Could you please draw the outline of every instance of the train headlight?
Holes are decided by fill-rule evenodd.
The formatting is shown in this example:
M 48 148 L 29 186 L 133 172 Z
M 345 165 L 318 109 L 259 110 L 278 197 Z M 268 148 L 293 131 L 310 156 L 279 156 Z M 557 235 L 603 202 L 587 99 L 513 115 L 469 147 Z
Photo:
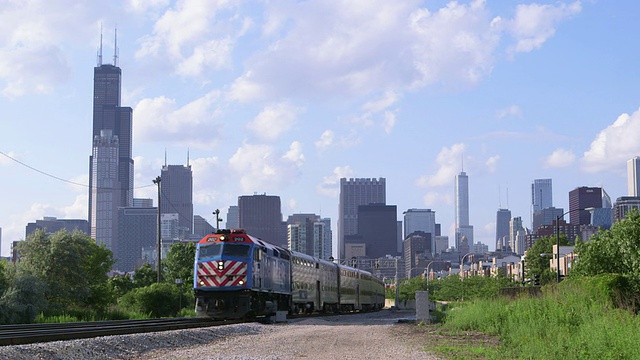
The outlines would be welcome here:
M 238 283 L 239 285 L 243 285 L 244 283 L 243 279 L 242 281 L 241 279 Z
M 200 286 L 204 286 L 205 285 L 204 281 L 200 280 L 199 283 Z
M 224 266 L 224 262 L 223 261 L 219 261 L 218 264 L 218 268 L 219 270 L 223 270 Z

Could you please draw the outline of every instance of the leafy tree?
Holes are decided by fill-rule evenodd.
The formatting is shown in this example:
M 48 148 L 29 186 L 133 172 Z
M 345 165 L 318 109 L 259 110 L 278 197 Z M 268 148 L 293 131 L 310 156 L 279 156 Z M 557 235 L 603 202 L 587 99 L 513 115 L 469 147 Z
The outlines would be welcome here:
M 104 245 L 99 246 L 87 235 L 77 230 L 70 233 L 65 230 L 61 230 L 51 235 L 42 230 L 37 230 L 24 241 L 18 244 L 18 250 L 21 256 L 19 264 L 19 270 L 36 277 L 46 284 L 45 298 L 49 301 L 50 310 L 54 309 L 63 310 L 74 307 L 104 307 L 111 298 L 106 292 L 107 274 L 114 262 L 110 250 L 106 249 Z
M 135 288 L 140 288 L 145 287 L 157 282 L 157 271 L 153 269 L 149 263 L 145 263 L 139 268 L 135 272 L 133 276 L 133 284 Z
M 36 276 L 22 272 L 17 272 L 15 267 L 7 266 L 3 272 L 6 276 L 8 286 L 2 294 L 0 298 L 0 324 L 32 323 L 37 315 L 47 307 L 47 301 L 45 297 L 46 284 Z
M 526 277 L 532 279 L 537 275 L 540 277 L 540 285 L 551 283 L 556 281 L 557 273 L 550 270 L 550 262 L 553 258 L 553 247 L 556 243 L 557 239 L 554 235 L 553 237 L 545 237 L 538 239 L 531 248 L 526 251 L 525 264 Z M 560 235 L 559 241 L 561 246 L 565 246 L 569 244 L 565 235 Z
M 599 232 L 591 237 L 590 241 L 577 244 L 575 251 L 579 256 L 578 260 L 572 270 L 572 274 L 591 276 L 610 273 L 629 275 L 636 278 L 640 278 L 640 213 L 634 209 L 628 213 L 625 219 L 619 221 L 612 225 L 611 229 Z
M 116 274 L 108 279 L 107 284 L 112 294 L 117 298 L 122 296 L 130 291 L 134 289 L 134 285 L 132 277 L 129 273 L 122 274 Z
M 415 295 L 416 291 L 427 291 L 426 283 L 426 279 L 419 277 L 414 277 L 408 279 L 401 282 L 399 288 L 399 298 L 405 302 L 409 300 L 415 300 Z
M 193 282 L 194 263 L 196 248 L 196 244 L 193 242 L 182 242 L 171 245 L 163 263 L 164 267 L 163 272 L 164 274 L 163 278 L 166 282 L 175 283 L 175 279 L 181 279 L 183 284 L 192 284 Z

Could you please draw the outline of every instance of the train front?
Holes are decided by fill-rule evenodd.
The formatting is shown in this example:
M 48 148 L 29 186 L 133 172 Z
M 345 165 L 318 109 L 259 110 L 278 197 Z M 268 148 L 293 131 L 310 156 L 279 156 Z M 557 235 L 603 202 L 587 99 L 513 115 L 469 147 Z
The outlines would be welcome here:
M 207 235 L 197 244 L 196 256 L 194 268 L 194 287 L 196 302 L 196 312 L 198 316 L 206 316 L 215 319 L 237 319 L 245 317 L 250 312 L 251 286 L 251 258 L 253 244 L 242 230 L 219 230 L 215 233 Z

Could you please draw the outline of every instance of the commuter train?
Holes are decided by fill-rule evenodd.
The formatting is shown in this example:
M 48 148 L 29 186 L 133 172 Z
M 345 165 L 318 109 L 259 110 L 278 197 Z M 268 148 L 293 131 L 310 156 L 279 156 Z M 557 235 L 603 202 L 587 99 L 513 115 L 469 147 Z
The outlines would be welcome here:
M 234 319 L 268 317 L 274 315 L 278 311 L 285 311 L 289 314 L 320 312 L 338 313 L 343 312 L 380 310 L 384 305 L 384 283 L 368 272 L 279 247 L 247 234 L 242 228 L 231 230 L 219 230 L 215 233 L 206 235 L 197 245 L 194 269 L 194 287 L 197 315 L 217 319 Z

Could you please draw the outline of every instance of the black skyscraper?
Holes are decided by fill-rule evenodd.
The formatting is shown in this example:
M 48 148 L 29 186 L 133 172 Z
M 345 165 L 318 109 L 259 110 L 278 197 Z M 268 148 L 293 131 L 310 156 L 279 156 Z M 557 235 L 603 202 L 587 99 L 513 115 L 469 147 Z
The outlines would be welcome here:
M 128 107 L 122 107 L 120 103 L 121 87 L 121 70 L 117 65 L 117 45 L 114 50 L 113 64 L 102 64 L 102 42 L 98 55 L 98 62 L 94 70 L 93 122 L 92 141 L 92 153 L 90 157 L 89 188 L 89 214 L 88 218 L 91 235 L 98 243 L 103 243 L 115 253 L 117 249 L 117 207 L 128 207 L 133 205 L 133 170 L 132 147 L 132 109 Z

